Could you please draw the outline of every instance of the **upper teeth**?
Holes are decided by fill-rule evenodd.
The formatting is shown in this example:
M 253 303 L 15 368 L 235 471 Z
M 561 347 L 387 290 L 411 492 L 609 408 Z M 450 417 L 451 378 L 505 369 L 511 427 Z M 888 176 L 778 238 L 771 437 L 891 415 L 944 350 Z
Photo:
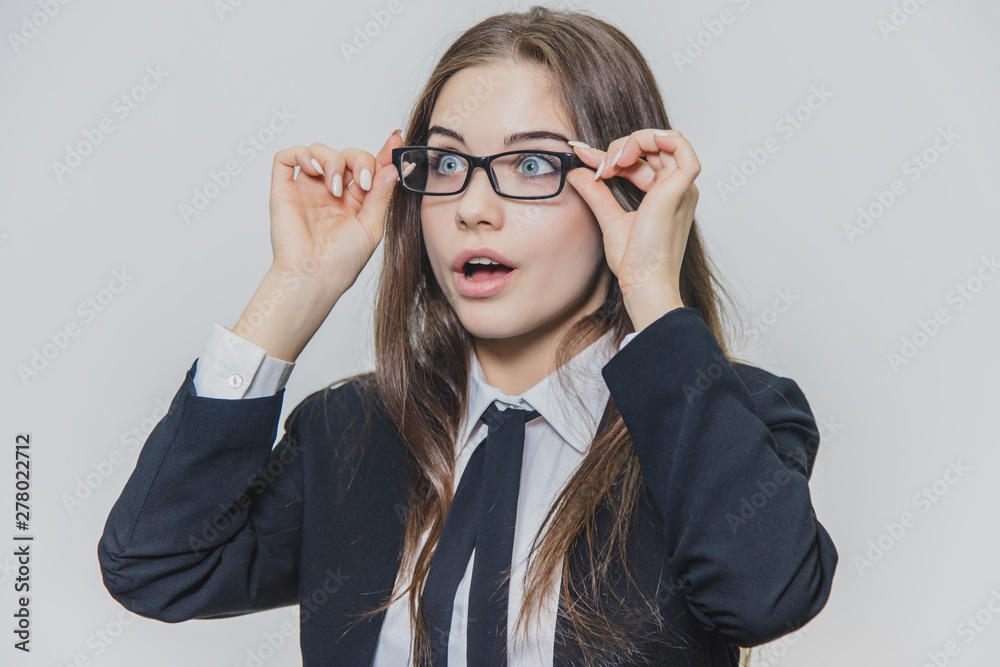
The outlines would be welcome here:
M 499 265 L 499 262 L 494 261 L 490 259 L 481 257 L 476 257 L 469 260 L 468 263 L 477 264 L 488 264 Z

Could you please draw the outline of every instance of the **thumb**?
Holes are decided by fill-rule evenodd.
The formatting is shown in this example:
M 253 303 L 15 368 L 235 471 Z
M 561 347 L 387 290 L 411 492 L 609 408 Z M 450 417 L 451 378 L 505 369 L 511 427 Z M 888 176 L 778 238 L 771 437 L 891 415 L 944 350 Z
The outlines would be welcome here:
M 594 180 L 592 171 L 582 168 L 577 168 L 569 171 L 566 175 L 567 182 L 578 192 L 594 213 L 603 231 L 612 222 L 625 212 L 614 196 L 610 189 L 602 179 Z
M 369 231 L 373 238 L 381 238 L 384 228 L 385 218 L 390 197 L 398 181 L 398 173 L 395 165 L 390 163 L 377 169 L 373 179 L 371 190 L 366 193 L 361 207 L 358 212 L 357 217 Z

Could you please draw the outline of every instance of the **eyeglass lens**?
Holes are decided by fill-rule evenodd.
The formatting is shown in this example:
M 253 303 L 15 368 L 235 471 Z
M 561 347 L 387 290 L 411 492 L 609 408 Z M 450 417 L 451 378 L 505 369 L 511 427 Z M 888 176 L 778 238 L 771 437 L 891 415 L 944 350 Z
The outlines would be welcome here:
M 558 156 L 535 152 L 525 151 L 498 157 L 491 162 L 491 170 L 498 189 L 505 195 L 519 197 L 537 197 L 553 195 L 560 189 L 562 165 Z M 403 152 L 401 163 L 404 184 L 410 189 L 425 193 L 440 194 L 453 194 L 459 192 L 465 182 L 470 166 L 469 162 L 457 154 L 442 150 L 428 149 L 411 149 Z

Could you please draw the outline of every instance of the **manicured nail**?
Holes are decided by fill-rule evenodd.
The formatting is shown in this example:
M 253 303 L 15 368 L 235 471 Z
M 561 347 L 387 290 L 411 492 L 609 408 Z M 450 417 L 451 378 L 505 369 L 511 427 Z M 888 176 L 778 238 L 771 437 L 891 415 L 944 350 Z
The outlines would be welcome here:
M 340 173 L 334 175 L 332 183 L 332 192 L 334 196 L 339 197 L 342 195 L 342 177 Z
M 372 173 L 368 168 L 364 168 L 361 173 L 359 183 L 361 188 L 366 191 L 370 191 L 372 184 Z
M 671 130 L 654 130 L 652 134 L 659 136 L 673 136 L 681 134 L 677 131 Z
M 568 141 L 567 143 L 572 146 L 587 148 L 592 148 L 587 144 L 582 142 L 576 141 Z
M 397 134 L 402 135 L 402 129 L 397 128 L 397 129 L 394 130 L 392 134 Z
M 603 160 L 594 176 L 594 180 L 596 181 L 600 177 L 605 165 L 606 160 Z
M 612 167 L 616 166 L 622 154 L 625 147 L 625 144 L 623 144 L 611 164 L 611 168 Z
M 324 171 L 320 163 L 314 158 L 312 158 L 311 161 L 312 166 L 322 175 L 324 174 Z

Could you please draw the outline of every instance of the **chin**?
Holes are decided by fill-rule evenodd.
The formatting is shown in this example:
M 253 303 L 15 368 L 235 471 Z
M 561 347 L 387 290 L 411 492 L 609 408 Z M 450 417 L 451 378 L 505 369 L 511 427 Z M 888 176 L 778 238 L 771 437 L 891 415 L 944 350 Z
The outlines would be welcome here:
M 487 339 L 503 339 L 512 337 L 524 333 L 522 329 L 501 314 L 497 317 L 470 317 L 467 313 L 464 317 L 460 312 L 459 318 L 463 326 L 474 338 Z

